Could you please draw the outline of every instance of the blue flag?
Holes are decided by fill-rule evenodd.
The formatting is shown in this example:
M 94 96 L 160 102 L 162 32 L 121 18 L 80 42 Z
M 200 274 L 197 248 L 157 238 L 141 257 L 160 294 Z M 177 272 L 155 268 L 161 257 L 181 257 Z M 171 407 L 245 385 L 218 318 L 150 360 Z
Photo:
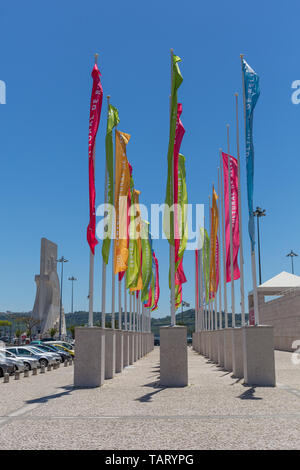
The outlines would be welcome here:
M 253 191 L 254 169 L 254 157 L 253 134 L 253 112 L 260 94 L 259 83 L 259 77 L 243 58 L 243 70 L 244 82 L 246 117 L 245 115 L 246 122 L 246 160 L 247 182 L 247 192 L 248 202 L 249 220 L 248 227 L 252 251 L 254 250 L 255 240 L 255 232 L 253 210 Z

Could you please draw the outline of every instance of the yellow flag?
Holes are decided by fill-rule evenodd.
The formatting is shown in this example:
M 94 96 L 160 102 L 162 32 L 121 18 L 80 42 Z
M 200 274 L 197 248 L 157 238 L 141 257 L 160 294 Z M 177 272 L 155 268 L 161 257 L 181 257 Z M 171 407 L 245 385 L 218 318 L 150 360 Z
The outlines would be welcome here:
M 114 270 L 115 274 L 127 270 L 128 253 L 127 240 L 128 235 L 127 230 L 127 199 L 130 186 L 130 172 L 126 152 L 126 146 L 130 139 L 130 135 L 116 130 L 115 137 L 116 160 L 115 185 L 115 204 L 116 224 L 114 248 Z
M 217 203 L 218 197 L 213 187 L 212 203 L 211 212 L 211 223 L 210 246 L 210 262 L 209 283 L 209 287 L 210 297 L 213 299 L 216 291 L 216 248 L 218 228 L 219 221 L 219 217 Z
M 134 195 L 135 215 L 136 213 L 135 222 L 135 226 L 136 248 L 136 257 L 135 261 L 138 269 L 138 276 L 136 286 L 130 287 L 130 292 L 142 290 L 143 286 L 142 280 L 141 257 L 142 252 L 141 235 L 141 221 L 139 201 L 139 197 L 140 191 L 134 189 Z

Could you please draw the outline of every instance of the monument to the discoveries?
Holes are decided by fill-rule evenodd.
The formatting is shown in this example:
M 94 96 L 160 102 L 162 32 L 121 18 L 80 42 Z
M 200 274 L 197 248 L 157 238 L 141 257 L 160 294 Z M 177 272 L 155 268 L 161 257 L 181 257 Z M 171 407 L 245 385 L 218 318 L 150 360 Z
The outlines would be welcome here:
M 37 287 L 36 296 L 32 314 L 34 318 L 40 319 L 40 324 L 38 328 L 39 332 L 43 335 L 48 334 L 51 328 L 56 328 L 59 333 L 60 300 L 60 285 L 57 270 L 57 245 L 45 238 L 41 238 L 40 274 L 35 276 L 35 280 Z M 65 318 L 63 308 L 62 311 L 62 335 L 66 334 Z

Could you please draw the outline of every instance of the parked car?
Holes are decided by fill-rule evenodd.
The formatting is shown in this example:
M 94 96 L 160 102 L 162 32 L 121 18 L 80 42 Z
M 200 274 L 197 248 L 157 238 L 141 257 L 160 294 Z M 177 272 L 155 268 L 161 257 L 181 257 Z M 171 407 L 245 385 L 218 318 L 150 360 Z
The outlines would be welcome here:
M 52 343 L 48 343 L 56 347 L 57 349 L 62 350 L 68 353 L 73 357 L 75 356 L 75 353 L 73 349 L 69 349 L 64 346 L 62 345 L 64 344 L 53 342 L 55 343 L 50 342 Z
M 0 359 L 0 377 L 4 377 L 4 374 L 8 373 L 9 374 L 13 374 L 15 371 L 14 367 L 12 364 L 8 364 L 8 363 L 5 357 L 1 356 Z
M 14 365 L 8 361 L 6 357 L 1 355 L 0 358 L 0 377 L 3 377 L 5 373 L 9 373 L 10 375 L 14 374 L 15 370 L 15 365 Z
M 11 351 L 6 348 L 6 349 L 2 351 L 5 353 L 6 357 L 14 357 L 23 362 L 25 371 L 26 370 L 32 370 L 33 368 L 37 368 L 41 365 L 40 364 L 38 360 L 28 356 L 24 356 L 18 355 L 18 356 Z
M 35 346 L 38 346 L 38 348 L 45 352 L 50 352 L 58 354 L 61 358 L 61 362 L 71 359 L 71 355 L 67 352 L 57 348 L 55 346 L 41 342 L 41 344 Z
M 21 358 L 19 358 L 12 353 L 3 349 L 0 350 L 0 355 L 1 357 L 5 357 L 9 362 L 15 365 L 15 370 L 17 370 L 20 372 L 24 372 L 25 367 L 24 364 L 24 363 Z
M 57 362 L 53 357 L 49 356 L 45 353 L 41 351 L 37 351 L 33 350 L 30 346 L 19 346 L 17 347 L 13 346 L 15 347 L 8 347 L 7 350 L 12 352 L 13 353 L 17 356 L 27 357 L 30 358 L 30 357 L 38 361 L 40 366 L 45 366 L 45 368 L 48 364 L 53 365 Z
M 74 345 L 68 342 L 64 341 L 56 340 L 57 341 L 53 340 L 52 341 L 48 341 L 45 343 L 49 343 L 56 344 L 60 345 L 69 350 L 73 350 L 74 349 Z
M 154 337 L 154 346 L 159 346 L 160 344 L 160 336 L 156 335 Z
M 61 358 L 59 354 L 56 352 L 43 351 L 43 350 L 39 348 L 39 345 L 28 345 L 28 349 L 29 348 L 33 351 L 37 353 L 40 353 L 50 357 L 51 359 L 52 357 L 55 361 L 60 363 L 61 362 Z

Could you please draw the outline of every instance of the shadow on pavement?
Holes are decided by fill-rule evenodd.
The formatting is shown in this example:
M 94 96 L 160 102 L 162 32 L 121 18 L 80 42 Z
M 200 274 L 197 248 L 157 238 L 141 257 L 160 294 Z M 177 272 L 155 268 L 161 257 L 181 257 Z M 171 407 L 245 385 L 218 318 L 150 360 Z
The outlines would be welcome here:
M 254 396 L 256 389 L 255 387 L 250 387 L 250 388 L 237 397 L 243 400 L 263 400 L 261 399 L 263 398 Z M 247 385 L 242 385 L 245 386 Z
M 37 399 L 27 400 L 26 402 L 27 404 L 40 403 L 45 403 L 52 399 L 54 399 L 70 394 L 70 392 L 74 390 L 74 387 L 72 386 L 68 386 L 64 387 L 59 387 L 62 389 L 66 390 L 66 391 L 42 397 L 36 398 Z

